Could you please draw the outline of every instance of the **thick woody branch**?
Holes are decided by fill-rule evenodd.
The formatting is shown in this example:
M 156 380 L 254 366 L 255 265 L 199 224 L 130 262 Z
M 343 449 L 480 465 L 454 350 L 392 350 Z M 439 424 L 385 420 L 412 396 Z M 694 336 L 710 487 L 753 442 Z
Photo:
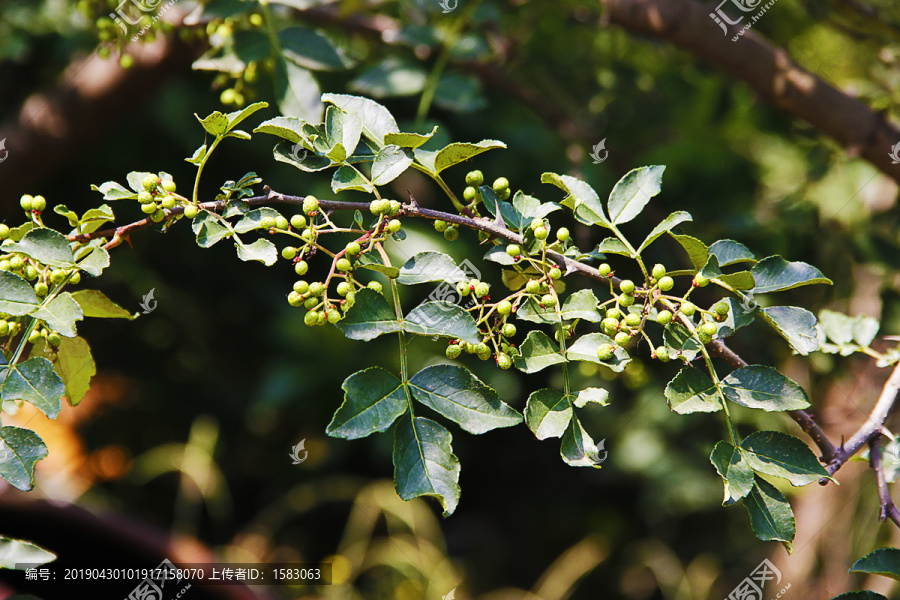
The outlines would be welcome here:
M 880 438 L 880 434 L 874 437 L 869 441 L 870 453 L 870 465 L 875 474 L 880 502 L 880 507 L 879 520 L 884 521 L 889 519 L 900 528 L 900 512 L 894 504 L 891 496 L 884 470 L 882 459 L 882 448 L 879 443 Z
M 753 30 L 749 30 L 735 42 L 731 41 L 741 26 L 735 26 L 725 35 L 709 16 L 716 4 L 703 4 L 690 0 L 599 0 L 611 21 L 635 33 L 648 34 L 667 41 L 713 64 L 729 75 L 745 82 L 758 94 L 782 110 L 805 121 L 835 139 L 852 154 L 863 157 L 896 181 L 900 181 L 900 164 L 892 164 L 890 153 L 892 146 L 900 140 L 900 128 L 864 104 L 796 64 L 786 50 L 773 45 Z M 747 22 L 751 13 L 747 13 L 741 25 Z

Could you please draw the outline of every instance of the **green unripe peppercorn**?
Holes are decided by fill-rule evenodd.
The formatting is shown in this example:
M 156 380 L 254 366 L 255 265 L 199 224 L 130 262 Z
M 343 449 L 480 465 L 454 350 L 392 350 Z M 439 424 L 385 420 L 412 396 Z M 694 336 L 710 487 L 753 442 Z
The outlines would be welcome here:
M 43 282 L 37 282 L 34 287 L 35 294 L 39 297 L 44 297 L 48 294 L 49 290 L 48 285 Z
M 634 296 L 624 295 L 619 298 L 619 303 L 621 306 L 628 307 L 633 305 L 635 301 Z
M 728 314 L 730 307 L 728 303 L 724 301 L 719 301 L 713 308 L 714 312 L 720 316 L 724 316 Z
M 496 307 L 497 313 L 503 316 L 507 316 L 511 313 L 512 305 L 508 300 L 504 300 L 498 303 Z
M 475 187 L 469 186 L 464 189 L 463 194 L 463 198 L 468 202 L 473 201 L 477 196 L 477 191 Z
M 657 320 L 659 324 L 665 326 L 671 323 L 673 319 L 673 314 L 668 310 L 661 310 L 657 315 Z
M 567 242 L 570 237 L 570 231 L 564 227 L 557 230 L 556 237 L 560 242 Z
M 276 224 L 276 220 L 275 217 L 269 216 L 264 216 L 260 218 L 260 227 L 267 230 L 274 229 Z
M 505 370 L 510 369 L 513 363 L 512 358 L 508 354 L 504 353 L 499 353 L 496 358 L 497 364 L 501 369 Z
M 199 209 L 195 205 L 191 204 L 186 206 L 183 213 L 186 218 L 192 219 L 196 217 L 199 213 Z
M 680 305 L 679 311 L 686 316 L 690 317 L 694 315 L 696 311 L 696 307 L 692 302 L 685 301 Z
M 9 263 L 12 270 L 17 271 L 23 268 L 24 264 L 24 260 L 20 255 L 15 255 L 10 259 Z
M 611 274 L 612 270 L 609 264 L 605 263 L 602 263 L 598 268 L 598 272 L 599 272 L 601 276 L 608 276 Z
M 294 269 L 296 275 L 302 276 L 306 274 L 308 270 L 308 263 L 302 260 L 294 264 Z
M 381 283 L 377 281 L 371 281 L 367 286 L 367 288 L 375 291 L 379 293 L 382 293 L 383 287 Z
M 138 193 L 137 199 L 141 204 L 145 204 L 153 201 L 153 196 L 150 192 L 146 191 L 142 191 Z
M 299 294 L 304 295 L 309 291 L 309 284 L 303 280 L 299 280 L 293 284 L 293 290 Z
M 390 200 L 388 204 L 389 207 L 387 211 L 390 216 L 393 216 L 399 213 L 402 207 L 402 205 L 399 201 L 395 200 Z
M 556 300 L 554 296 L 550 294 L 544 294 L 541 299 L 541 305 L 545 307 L 550 307 L 555 306 Z
M 448 345 L 445 351 L 445 354 L 447 358 L 452 360 L 458 358 L 462 352 L 462 348 L 456 344 Z
M 4 337 L 8 335 L 10 330 L 9 325 L 9 323 L 5 320 L 0 320 L 0 337 Z
M 701 325 L 698 329 L 699 334 L 702 336 L 712 337 L 717 333 L 718 327 L 714 323 L 706 322 Z
M 351 256 L 356 256 L 361 252 L 361 248 L 358 242 L 353 241 L 347 244 L 345 248 L 346 253 Z
M 502 327 L 501 332 L 502 335 L 507 338 L 510 338 L 515 336 L 517 332 L 517 329 L 515 325 L 511 323 L 507 323 Z
M 599 360 L 604 361 L 608 361 L 614 358 L 615 352 L 615 347 L 609 344 L 602 344 L 598 346 L 597 352 L 597 356 Z
M 655 264 L 651 271 L 651 275 L 653 278 L 658 280 L 665 276 L 667 272 L 665 266 L 661 264 Z
M 393 233 L 397 233 L 401 229 L 402 225 L 401 221 L 396 219 L 392 219 L 388 224 L 386 228 L 388 232 Z
M 635 290 L 635 285 L 633 281 L 626 279 L 622 280 L 619 287 L 620 287 L 621 292 L 629 296 L 633 294 Z
M 290 222 L 291 226 L 296 229 L 304 229 L 307 224 L 306 218 L 302 215 L 296 214 L 291 217 Z
M 303 306 L 304 300 L 301 294 L 295 291 L 291 291 L 288 296 L 288 302 L 291 306 L 296 307 Z
M 163 221 L 166 217 L 166 213 L 163 209 L 159 209 L 150 216 L 151 221 L 155 222 L 159 222 Z
M 336 290 L 339 295 L 343 297 L 347 295 L 351 291 L 352 287 L 349 282 L 344 281 L 338 284 Z
M 28 342 L 34 344 L 41 340 L 42 336 L 40 331 L 36 329 L 33 329 L 28 338 Z
M 475 290 L 474 290 L 476 297 L 480 298 L 484 298 L 488 295 L 490 291 L 490 285 L 484 282 L 480 282 L 475 286 Z
M 20 197 L 20 204 L 21 208 L 27 212 L 30 212 L 32 209 L 34 197 L 27 194 Z
M 37 279 L 39 272 L 33 265 L 29 264 L 25 268 L 24 275 L 27 280 L 31 281 Z M 65 276 L 63 273 L 63 279 Z
M 493 183 L 492 188 L 496 193 L 500 194 L 504 190 L 508 190 L 509 186 L 509 182 L 507 178 L 503 177 L 498 177 Z
M 316 308 L 319 304 L 319 300 L 315 297 L 311 297 L 306 299 L 303 306 L 309 310 Z
M 39 212 L 43 211 L 46 207 L 46 201 L 44 197 L 40 195 L 34 197 L 32 204 L 32 210 Z
M 436 232 L 443 232 L 447 229 L 448 225 L 449 224 L 445 221 L 441 220 L 435 220 L 433 226 Z
M 292 260 L 296 257 L 298 253 L 298 249 L 296 247 L 288 246 L 283 248 L 281 252 L 281 256 L 286 260 Z
M 327 320 L 331 325 L 338 323 L 341 319 L 341 313 L 337 310 L 333 309 L 328 312 L 327 316 Z
M 486 344 L 482 342 L 475 346 L 474 351 L 477 357 L 481 360 L 486 360 L 490 358 L 491 352 L 490 347 Z
M 668 362 L 670 359 L 669 355 L 668 350 L 665 346 L 658 346 L 655 351 L 656 358 L 662 362 Z
M 619 332 L 614 339 L 618 346 L 623 347 L 630 341 L 631 337 L 628 333 L 623 332 Z
M 459 233 L 457 228 L 454 226 L 450 226 L 443 232 L 444 238 L 448 241 L 455 241 L 458 237 Z
M 160 184 L 160 178 L 156 175 L 151 174 L 146 176 L 142 181 L 142 186 L 145 191 L 151 192 L 155 190 Z
M 304 198 L 302 205 L 302 209 L 304 213 L 308 215 L 312 215 L 316 214 L 319 210 L 319 203 L 316 197 L 311 195 L 309 195 Z
M 8 238 L 9 236 L 10 231 L 9 227 L 5 224 L 0 224 L 0 240 L 4 240 Z
M 540 240 L 546 240 L 549 235 L 549 231 L 546 227 L 542 226 L 534 229 L 534 237 Z
M 65 280 L 67 276 L 67 272 L 63 270 L 59 269 L 52 269 L 50 275 L 50 279 L 52 283 L 57 284 L 61 283 Z
M 313 296 L 319 296 L 323 294 L 326 290 L 325 285 L 321 282 L 312 282 L 309 287 L 309 293 Z
M 346 258 L 342 258 L 337 261 L 336 266 L 337 270 L 343 272 L 351 271 L 352 265 L 351 261 Z
M 70 285 L 71 284 L 76 284 L 80 283 L 81 279 L 81 277 L 80 272 L 76 271 L 72 275 L 69 280 Z
M 158 206 L 154 201 L 149 203 L 143 204 L 141 206 L 141 211 L 146 214 L 154 214 L 158 210 Z
M 607 317 L 601 321 L 601 328 L 606 335 L 611 335 L 617 331 L 619 327 L 619 319 Z
M 617 319 L 615 320 L 622 319 L 623 315 L 622 311 L 617 308 L 611 308 L 606 311 L 606 317 L 612 319 Z
M 693 285 L 697 287 L 704 287 L 708 285 L 710 281 L 707 277 L 697 274 L 693 280 Z
M 469 286 L 468 282 L 459 282 L 456 286 L 457 291 L 459 292 L 461 296 L 465 297 L 469 295 L 472 291 Z
M 634 328 L 639 326 L 641 322 L 641 319 L 639 315 L 631 313 L 625 317 L 624 321 L 626 326 Z
M 302 231 L 301 235 L 301 239 L 308 243 L 314 243 L 317 238 L 317 231 L 312 228 L 307 228 Z
M 279 230 L 285 230 L 289 229 L 289 221 L 284 216 L 278 215 L 275 220 L 275 228 Z
M 556 280 L 560 279 L 562 277 L 562 273 L 560 269 L 555 267 L 551 268 L 548 274 L 551 279 Z
M 539 227 L 543 227 L 544 223 L 543 219 L 538 218 L 534 218 L 530 224 L 530 228 L 532 229 L 536 229 Z
M 309 311 L 304 318 L 304 324 L 311 327 L 316 325 L 318 321 L 318 313 L 315 311 Z
M 536 294 L 541 292 L 541 287 L 540 282 L 536 280 L 530 279 L 526 284 L 525 288 L 527 293 L 532 294 Z
M 473 170 L 466 174 L 465 181 L 468 186 L 480 186 L 484 182 L 484 178 L 483 173 L 479 170 Z
M 163 190 L 170 194 L 175 192 L 177 188 L 176 183 L 172 180 L 167 180 L 162 182 L 162 186 Z
M 674 287 L 674 281 L 672 277 L 666 276 L 661 277 L 658 282 L 658 287 L 661 291 L 666 292 L 670 290 Z
M 173 209 L 176 205 L 176 201 L 174 197 L 170 196 L 166 196 L 161 200 L 160 205 L 163 208 L 168 209 Z
M 515 244 L 511 244 L 507 246 L 506 251 L 508 255 L 514 258 L 521 254 L 521 247 Z

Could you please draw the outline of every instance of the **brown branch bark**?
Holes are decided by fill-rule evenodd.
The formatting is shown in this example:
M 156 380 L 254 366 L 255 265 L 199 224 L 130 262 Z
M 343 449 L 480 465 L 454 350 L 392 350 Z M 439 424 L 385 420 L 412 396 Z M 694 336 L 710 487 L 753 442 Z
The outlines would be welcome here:
M 599 0 L 611 21 L 633 32 L 651 35 L 669 42 L 711 63 L 729 75 L 746 83 L 762 97 L 784 111 L 807 122 L 836 140 L 852 154 L 861 156 L 900 183 L 900 164 L 893 164 L 889 154 L 893 145 L 900 141 L 900 127 L 885 120 L 883 116 L 795 63 L 786 50 L 773 45 L 753 30 L 749 30 L 735 42 L 731 41 L 738 28 L 725 35 L 709 16 L 715 4 L 703 4 L 690 0 Z M 768 13 L 762 18 L 778 18 Z
M 876 439 L 882 434 L 885 420 L 900 396 L 900 363 L 898 363 L 883 388 L 879 398 L 866 420 L 848 441 L 844 442 L 836 452 L 831 462 L 827 465 L 826 469 L 832 476 L 847 461 L 867 444 Z
M 870 465 L 875 473 L 880 502 L 880 508 L 879 519 L 882 521 L 889 519 L 900 528 L 900 512 L 895 505 L 891 497 L 882 462 L 882 449 L 879 443 L 880 434 L 874 437 L 869 441 L 870 453 Z

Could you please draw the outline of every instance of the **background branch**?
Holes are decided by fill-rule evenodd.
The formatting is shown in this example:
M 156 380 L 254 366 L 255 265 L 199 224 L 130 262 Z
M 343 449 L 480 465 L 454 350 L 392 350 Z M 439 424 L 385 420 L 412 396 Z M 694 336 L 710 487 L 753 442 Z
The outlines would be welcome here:
M 894 504 L 891 497 L 883 466 L 882 457 L 882 449 L 879 443 L 881 435 L 879 434 L 869 440 L 870 454 L 870 465 L 875 473 L 881 507 L 879 517 L 880 521 L 885 521 L 889 519 L 900 528 L 900 512 Z

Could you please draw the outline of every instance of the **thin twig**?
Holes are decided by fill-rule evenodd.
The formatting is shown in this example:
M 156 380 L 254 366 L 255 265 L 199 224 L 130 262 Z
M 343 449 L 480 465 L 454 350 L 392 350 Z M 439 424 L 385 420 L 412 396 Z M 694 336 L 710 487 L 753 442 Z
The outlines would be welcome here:
M 900 528 L 900 512 L 894 504 L 892 499 L 884 471 L 882 459 L 882 448 L 879 443 L 881 435 L 879 434 L 869 440 L 870 456 L 870 465 L 875 474 L 880 502 L 880 507 L 879 520 L 884 521 L 889 519 Z

